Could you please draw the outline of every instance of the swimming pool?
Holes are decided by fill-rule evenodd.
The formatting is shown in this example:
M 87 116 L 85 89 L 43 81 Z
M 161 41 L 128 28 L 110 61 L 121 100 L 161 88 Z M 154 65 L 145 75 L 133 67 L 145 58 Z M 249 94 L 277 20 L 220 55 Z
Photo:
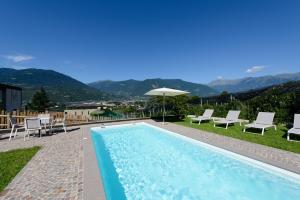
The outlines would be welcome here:
M 232 200 L 239 199 L 248 200 L 268 199 L 277 200 L 300 199 L 300 176 L 296 174 L 232 153 L 180 135 L 145 123 L 136 123 L 138 124 L 117 125 L 104 128 L 91 128 L 92 138 L 101 174 L 107 199 L 131 199 L 135 200 L 140 199 L 203 199 L 207 200 L 224 199 Z

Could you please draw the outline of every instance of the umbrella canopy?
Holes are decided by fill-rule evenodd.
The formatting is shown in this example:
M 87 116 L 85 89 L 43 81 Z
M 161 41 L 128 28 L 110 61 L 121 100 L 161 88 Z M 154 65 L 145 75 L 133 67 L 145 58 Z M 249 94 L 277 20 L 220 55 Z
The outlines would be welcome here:
M 190 93 L 185 91 L 173 89 L 162 87 L 164 88 L 160 88 L 151 90 L 144 95 L 157 96 L 176 96 L 184 94 L 186 94 Z
M 145 95 L 154 96 L 163 96 L 163 124 L 165 121 L 165 96 L 176 96 L 186 94 L 190 93 L 189 92 L 180 90 L 172 89 L 163 87 L 163 88 L 154 89 L 149 91 L 150 92 L 145 93 Z

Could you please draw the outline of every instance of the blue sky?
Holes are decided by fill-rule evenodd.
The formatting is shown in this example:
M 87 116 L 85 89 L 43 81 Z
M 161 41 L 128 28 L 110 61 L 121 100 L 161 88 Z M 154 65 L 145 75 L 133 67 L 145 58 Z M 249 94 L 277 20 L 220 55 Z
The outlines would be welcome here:
M 0 8 L 0 67 L 8 67 L 20 69 L 30 67 L 55 70 L 71 76 L 84 82 L 108 79 L 115 80 L 157 78 L 179 78 L 189 81 L 200 83 L 205 83 L 218 78 L 232 79 L 248 76 L 258 76 L 270 74 L 287 73 L 300 71 L 300 1 L 278 0 L 235 0 L 178 1 L 174 0 L 100 1 L 77 1 L 53 0 L 49 1 L 31 0 L 2 0 Z

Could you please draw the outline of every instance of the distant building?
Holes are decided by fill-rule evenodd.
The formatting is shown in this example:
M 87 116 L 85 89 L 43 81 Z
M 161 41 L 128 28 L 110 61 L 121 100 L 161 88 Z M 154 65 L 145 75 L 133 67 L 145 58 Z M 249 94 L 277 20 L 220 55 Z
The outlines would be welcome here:
M 3 84 L 0 84 L 0 109 L 2 109 L 9 112 L 16 110 L 20 110 L 22 107 L 22 89 L 19 87 L 12 86 Z
M 75 117 L 79 117 L 78 116 L 91 120 L 92 118 L 91 113 L 99 110 L 96 108 L 70 108 L 65 110 L 64 109 L 64 113 L 67 115 L 71 115 Z
M 113 109 L 111 108 L 115 106 L 112 104 L 108 104 L 104 102 L 77 102 L 79 103 L 74 103 L 70 105 L 69 104 L 64 112 L 67 115 L 71 115 L 75 117 L 81 117 L 86 118 L 90 120 L 92 119 L 91 113 L 99 111 L 109 109 Z

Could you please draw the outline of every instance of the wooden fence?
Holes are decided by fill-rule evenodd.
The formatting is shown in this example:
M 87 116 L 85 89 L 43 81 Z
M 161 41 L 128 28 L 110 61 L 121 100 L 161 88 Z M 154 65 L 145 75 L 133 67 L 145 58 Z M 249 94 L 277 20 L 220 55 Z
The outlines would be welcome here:
M 0 129 L 9 129 L 11 125 L 10 124 L 9 119 L 9 115 L 11 115 L 17 119 L 17 123 L 22 124 L 24 123 L 24 119 L 27 117 L 37 117 L 39 113 L 40 114 L 46 114 L 42 112 L 23 111 L 25 112 L 15 111 L 14 111 L 11 113 L 6 112 L 2 110 L 0 110 Z M 66 123 L 69 124 L 74 124 L 86 122 L 89 120 L 86 117 L 82 116 L 66 115 Z M 64 117 L 64 112 L 47 112 L 45 113 L 49 113 L 52 118 L 55 119 L 63 119 Z
M 95 122 L 95 121 L 99 122 L 104 121 L 112 121 L 130 119 L 140 118 L 144 118 L 146 114 L 142 113 L 131 113 L 125 114 L 119 117 L 111 117 L 95 116 L 90 119 L 87 116 L 81 115 L 64 114 L 64 112 L 45 112 L 49 114 L 51 114 L 50 115 L 52 119 L 60 121 L 61 120 L 65 117 L 66 124 L 69 125 L 75 124 L 79 124 L 91 121 Z M 11 123 L 10 125 L 9 117 L 10 115 L 15 118 L 16 118 L 18 124 L 22 124 L 24 123 L 24 119 L 28 117 L 36 117 L 40 114 L 46 114 L 42 112 L 23 111 L 23 112 L 18 111 L 14 111 L 10 113 L 8 113 L 2 110 L 0 110 L 0 130 L 3 129 L 7 129 L 11 128 Z

